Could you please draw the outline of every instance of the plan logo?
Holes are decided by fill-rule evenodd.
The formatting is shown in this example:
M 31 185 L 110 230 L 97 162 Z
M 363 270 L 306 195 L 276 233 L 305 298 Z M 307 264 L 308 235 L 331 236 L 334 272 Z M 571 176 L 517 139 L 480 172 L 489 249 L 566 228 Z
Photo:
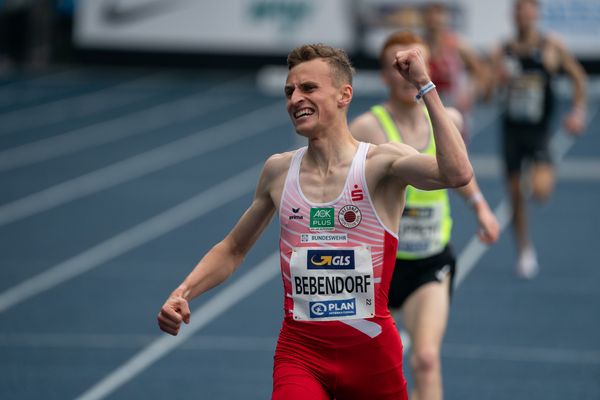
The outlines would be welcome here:
M 310 302 L 309 306 L 311 318 L 321 318 L 334 317 L 351 316 L 356 315 L 356 303 L 354 297 L 353 299 Z

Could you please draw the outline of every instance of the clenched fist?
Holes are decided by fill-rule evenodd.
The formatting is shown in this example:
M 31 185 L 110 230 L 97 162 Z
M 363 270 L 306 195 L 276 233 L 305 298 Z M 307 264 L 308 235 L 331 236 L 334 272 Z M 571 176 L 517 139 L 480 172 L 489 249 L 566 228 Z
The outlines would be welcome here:
M 418 90 L 430 82 L 430 78 L 427 73 L 427 66 L 421 49 L 417 47 L 408 50 L 398 51 L 395 56 L 395 61 L 394 65 L 401 75 L 405 79 L 414 85 Z
M 161 308 L 157 318 L 159 326 L 161 330 L 174 336 L 178 334 L 182 322 L 188 324 L 190 320 L 190 311 L 188 301 L 182 296 L 178 294 L 172 294 Z

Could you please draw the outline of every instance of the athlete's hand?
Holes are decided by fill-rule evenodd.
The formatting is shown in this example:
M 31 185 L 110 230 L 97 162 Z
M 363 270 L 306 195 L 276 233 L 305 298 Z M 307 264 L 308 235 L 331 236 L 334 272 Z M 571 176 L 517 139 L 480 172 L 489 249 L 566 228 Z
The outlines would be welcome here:
M 486 204 L 477 211 L 478 226 L 478 230 L 477 234 L 478 238 L 482 243 L 486 244 L 490 244 L 494 243 L 498 239 L 500 232 L 500 227 L 498 222 L 495 216 Z
M 417 47 L 412 49 L 396 52 L 394 66 L 404 78 L 412 84 L 418 89 L 420 89 L 430 81 L 430 79 L 427 73 L 427 68 L 421 49 Z
M 575 109 L 569 113 L 565 118 L 563 123 L 565 128 L 570 135 L 578 136 L 582 134 L 584 130 L 585 126 L 585 112 L 579 109 Z
M 189 324 L 190 320 L 190 311 L 188 301 L 180 294 L 173 293 L 167 300 L 162 307 L 157 318 L 160 329 L 165 332 L 174 336 L 178 334 L 182 322 Z

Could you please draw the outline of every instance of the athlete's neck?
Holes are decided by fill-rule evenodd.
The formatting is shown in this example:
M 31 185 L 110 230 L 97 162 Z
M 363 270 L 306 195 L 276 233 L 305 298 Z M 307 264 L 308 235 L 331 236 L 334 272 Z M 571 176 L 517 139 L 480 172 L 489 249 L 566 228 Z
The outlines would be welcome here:
M 387 109 L 396 125 L 399 134 L 403 142 L 419 150 L 427 146 L 430 134 L 429 125 L 421 104 L 413 101 L 409 104 L 399 102 L 389 101 L 383 105 Z
M 410 103 L 399 101 L 390 100 L 383 104 L 395 121 L 404 125 L 416 125 L 423 117 L 422 105 L 412 100 Z
M 537 46 L 540 40 L 540 34 L 535 27 L 521 27 L 517 32 L 517 44 L 524 46 Z
M 328 175 L 333 171 L 335 166 L 350 163 L 354 156 L 358 147 L 358 142 L 352 136 L 348 130 L 345 135 L 326 135 L 315 137 L 309 139 L 308 148 L 305 158 L 306 164 L 319 170 L 319 175 L 324 176 Z

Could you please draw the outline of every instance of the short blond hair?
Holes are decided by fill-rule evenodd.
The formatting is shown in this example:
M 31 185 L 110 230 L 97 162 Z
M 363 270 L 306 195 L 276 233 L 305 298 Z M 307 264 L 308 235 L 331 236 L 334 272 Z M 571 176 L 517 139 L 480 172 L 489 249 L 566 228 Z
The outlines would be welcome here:
M 317 59 L 322 59 L 330 65 L 334 82 L 338 86 L 342 84 L 352 84 L 355 71 L 346 52 L 342 49 L 332 47 L 324 44 L 319 43 L 317 44 L 306 44 L 293 49 L 288 55 L 287 59 L 288 71 L 301 63 Z

